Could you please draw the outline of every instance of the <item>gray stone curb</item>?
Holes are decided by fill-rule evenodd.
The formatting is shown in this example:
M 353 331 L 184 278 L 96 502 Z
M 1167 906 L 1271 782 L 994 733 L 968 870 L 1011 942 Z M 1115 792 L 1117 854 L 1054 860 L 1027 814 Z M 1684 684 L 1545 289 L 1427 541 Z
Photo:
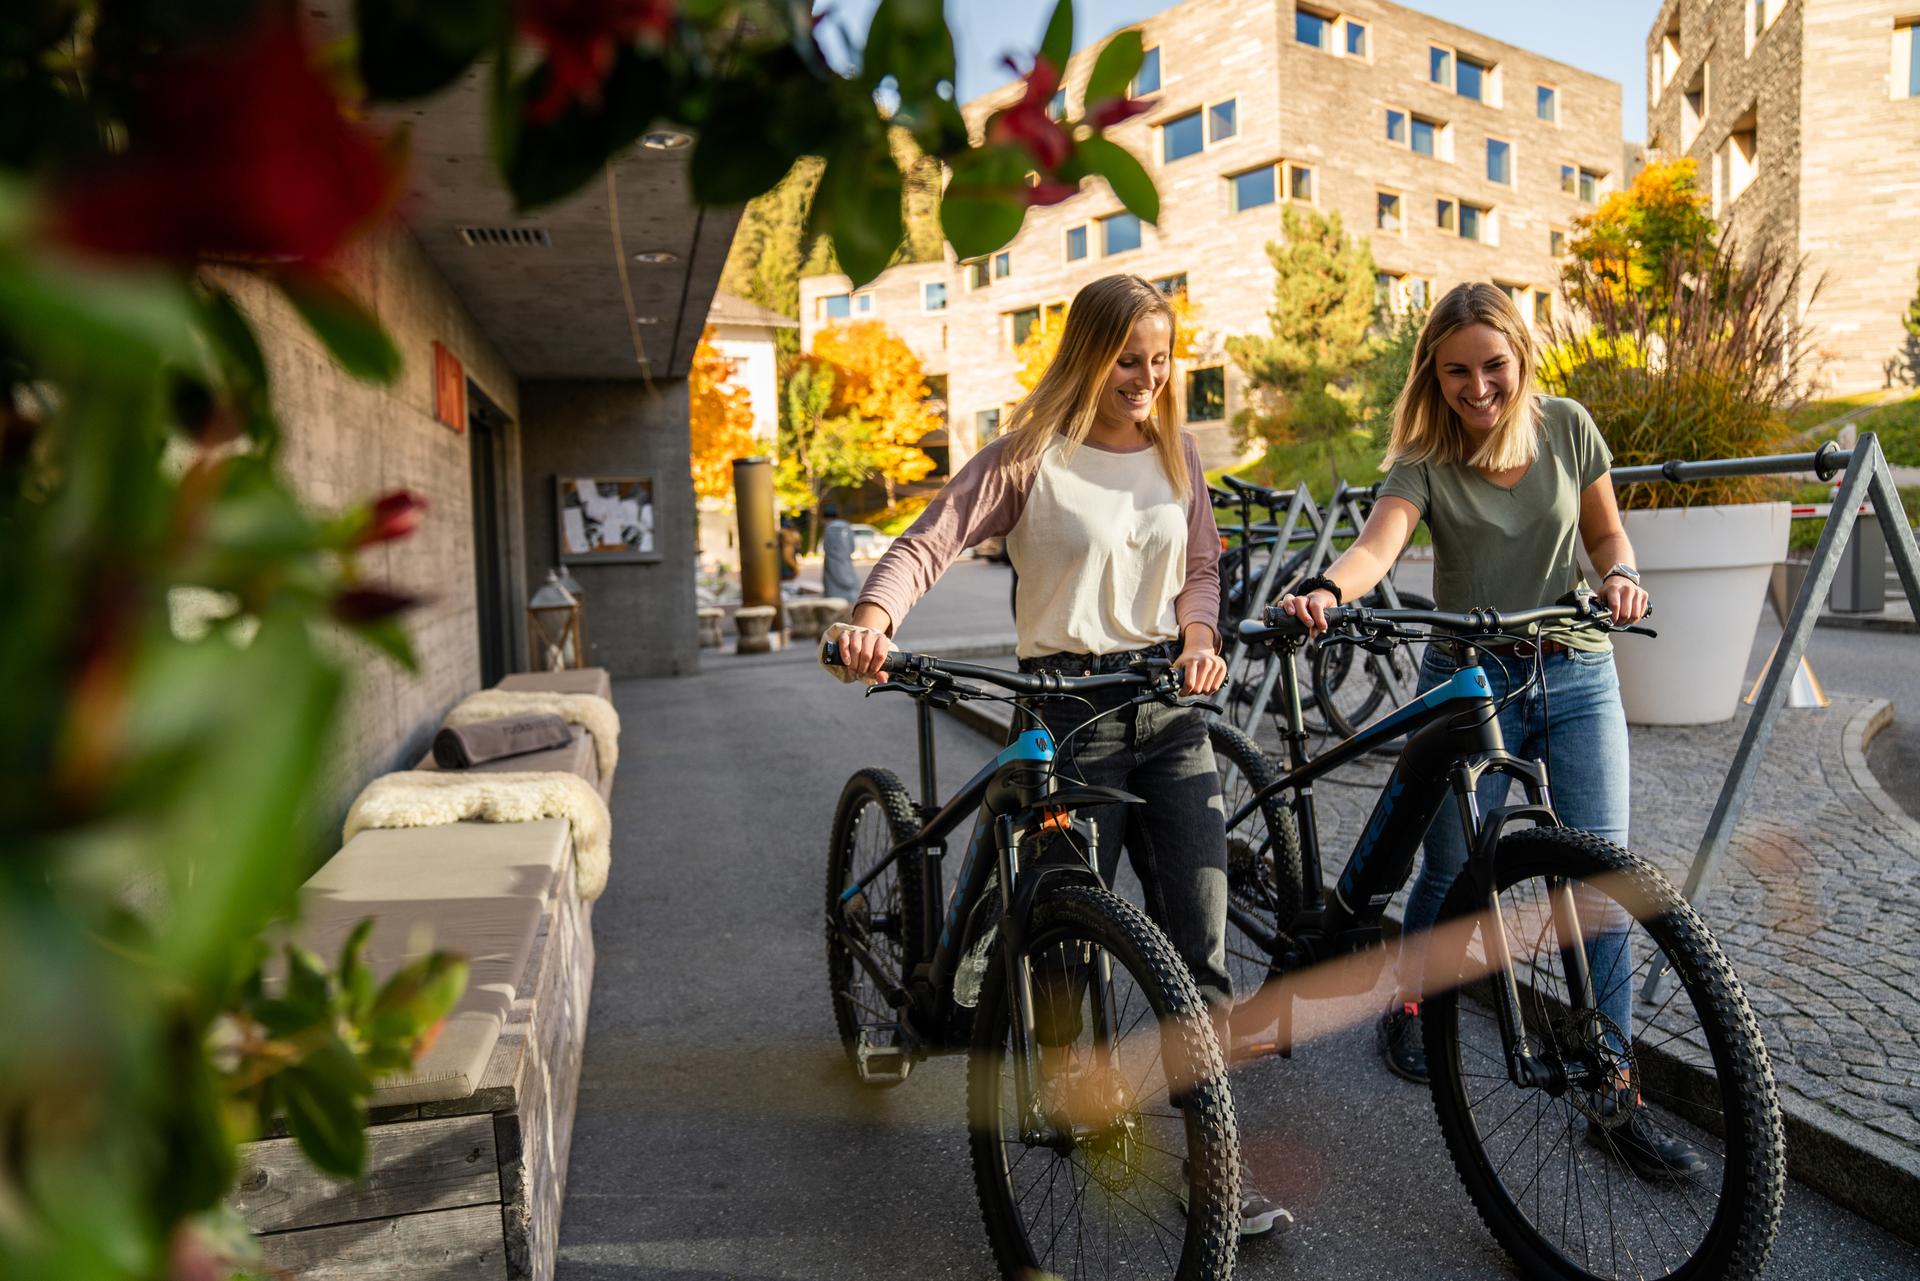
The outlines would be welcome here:
M 1830 612 L 1822 613 L 1816 621 L 1816 626 L 1842 629 L 1910 634 L 1920 634 L 1920 623 L 1911 617 L 1889 612 L 1885 614 L 1841 614 Z
M 1790 1175 L 1844 1206 L 1908 1241 L 1920 1243 L 1920 1152 L 1856 1123 L 1801 1091 L 1801 1068 L 1776 1059 L 1775 1070 L 1786 1133 Z M 1881 787 L 1866 765 L 1865 752 L 1873 737 L 1893 719 L 1889 701 L 1875 698 L 1854 714 L 1843 731 L 1843 751 L 1850 779 L 1863 801 L 1877 812 L 1876 822 L 1903 829 L 1920 842 L 1920 826 Z M 1006 704 L 960 702 L 946 709 L 957 721 L 997 742 L 1005 740 L 1012 720 Z

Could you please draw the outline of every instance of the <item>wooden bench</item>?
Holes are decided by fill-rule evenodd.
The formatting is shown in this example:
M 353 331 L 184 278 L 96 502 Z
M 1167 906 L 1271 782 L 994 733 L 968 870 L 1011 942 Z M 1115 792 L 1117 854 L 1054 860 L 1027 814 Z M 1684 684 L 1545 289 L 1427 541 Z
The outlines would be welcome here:
M 234 1206 L 259 1236 L 268 1268 L 304 1280 L 366 1277 L 552 1279 L 594 967 L 590 906 L 577 894 L 569 828 L 563 819 L 516 824 L 461 823 L 431 828 L 366 831 L 353 838 L 303 889 L 302 941 L 330 959 L 357 920 L 378 918 L 369 949 L 376 972 L 385 973 L 427 947 L 466 951 L 472 968 L 468 989 L 440 1036 L 407 1077 L 379 1082 L 370 1112 L 368 1173 L 356 1184 L 329 1179 L 312 1170 L 290 1137 L 271 1137 L 243 1146 Z M 535 688 L 610 693 L 605 673 L 537 673 Z M 435 938 L 419 937 L 421 922 L 434 928 Z

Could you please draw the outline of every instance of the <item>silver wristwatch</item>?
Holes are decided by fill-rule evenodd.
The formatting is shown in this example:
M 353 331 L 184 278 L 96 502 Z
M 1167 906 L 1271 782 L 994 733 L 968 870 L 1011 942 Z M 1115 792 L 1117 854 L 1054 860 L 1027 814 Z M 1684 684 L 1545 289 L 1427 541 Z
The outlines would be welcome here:
M 1641 578 L 1639 572 L 1632 566 L 1622 562 L 1617 562 L 1610 567 L 1603 576 L 1603 580 L 1617 575 L 1625 578 L 1637 586 L 1641 585 Z

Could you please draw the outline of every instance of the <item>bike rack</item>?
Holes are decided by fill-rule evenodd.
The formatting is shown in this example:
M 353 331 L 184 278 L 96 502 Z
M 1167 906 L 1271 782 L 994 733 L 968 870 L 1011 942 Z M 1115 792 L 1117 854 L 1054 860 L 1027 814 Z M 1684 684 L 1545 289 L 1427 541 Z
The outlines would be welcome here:
M 1285 557 L 1282 553 L 1290 546 L 1301 519 L 1304 515 L 1316 530 L 1320 520 L 1318 510 L 1305 483 L 1297 484 L 1291 496 L 1276 541 L 1274 554 L 1270 555 L 1258 585 L 1253 591 L 1251 599 L 1264 603 L 1269 597 L 1279 570 Z M 1248 643 L 1237 636 L 1232 638 L 1229 652 L 1226 688 L 1231 689 L 1237 682 L 1246 663 L 1249 650 Z
M 1760 761 L 1801 660 L 1863 503 L 1872 502 L 1908 601 L 1920 618 L 1920 550 L 1906 522 L 1894 479 L 1875 433 L 1867 432 L 1847 451 L 1830 442 L 1813 453 L 1695 462 L 1670 461 L 1656 465 L 1614 469 L 1614 484 L 1681 483 L 1696 479 L 1812 472 L 1823 482 L 1846 469 L 1806 577 L 1784 625 L 1784 633 L 1763 676 L 1755 702 L 1687 878 L 1683 892 L 1690 902 L 1696 901 L 1726 848 L 1752 787 Z M 1654 1004 L 1665 999 L 1670 981 L 1668 967 L 1656 966 L 1644 982 L 1640 999 Z

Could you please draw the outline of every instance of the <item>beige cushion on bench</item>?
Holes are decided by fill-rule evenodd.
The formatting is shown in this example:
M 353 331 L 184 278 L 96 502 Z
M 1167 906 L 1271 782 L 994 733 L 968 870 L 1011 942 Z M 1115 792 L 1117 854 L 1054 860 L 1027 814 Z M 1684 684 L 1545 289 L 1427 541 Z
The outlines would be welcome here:
M 611 701 L 611 683 L 609 674 L 605 668 L 593 667 L 580 669 L 510 674 L 499 681 L 494 688 L 506 690 L 593 694 Z
M 439 946 L 466 954 L 471 968 L 467 989 L 434 1044 L 423 1054 L 411 1073 L 378 1082 L 371 1104 L 381 1106 L 464 1098 L 476 1089 L 511 1008 L 557 871 L 567 863 L 571 847 L 568 821 L 559 818 L 512 824 L 464 822 L 432 827 L 364 831 L 354 837 L 307 882 L 302 892 L 303 917 L 298 933 L 303 944 L 332 962 L 357 921 L 376 917 L 368 952 L 375 973 L 383 978 L 404 963 Z
M 577 725 L 569 725 L 573 737 L 567 746 L 492 760 L 459 773 L 493 772 L 529 772 L 562 771 L 577 774 L 595 786 L 603 796 L 610 798 L 611 779 L 601 779 L 592 735 Z M 440 770 L 430 749 L 415 768 L 423 770 Z

